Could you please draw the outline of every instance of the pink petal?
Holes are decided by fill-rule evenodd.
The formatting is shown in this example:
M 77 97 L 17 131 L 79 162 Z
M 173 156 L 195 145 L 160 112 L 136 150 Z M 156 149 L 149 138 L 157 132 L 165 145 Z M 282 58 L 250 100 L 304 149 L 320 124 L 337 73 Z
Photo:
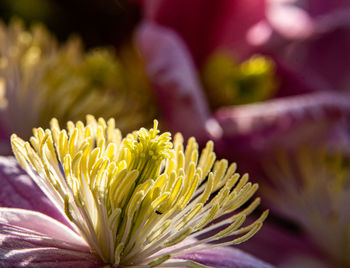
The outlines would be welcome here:
M 349 8 L 350 6 L 350 2 L 347 0 L 306 0 L 308 1 L 303 1 L 302 6 L 304 9 L 314 17 L 318 17 L 320 16 L 329 14 L 338 11 L 336 10 L 341 10 L 345 8 Z
M 308 37 L 312 33 L 314 25 L 312 20 L 307 12 L 300 8 L 290 5 L 280 4 L 270 5 L 267 13 L 269 22 L 276 31 L 283 36 L 290 39 L 298 39 Z
M 261 0 L 247 0 L 243 1 L 235 0 L 219 0 L 214 3 L 210 0 L 178 0 L 174 1 L 170 0 L 153 0 L 144 2 L 145 16 L 163 25 L 170 27 L 179 33 L 189 47 L 191 52 L 194 56 L 196 63 L 202 64 L 206 57 L 218 48 L 224 48 L 232 50 L 235 54 L 240 56 L 247 53 L 250 49 L 246 39 L 246 34 L 249 28 L 260 21 L 265 17 L 265 1 Z
M 349 95 L 326 92 L 318 93 L 275 99 L 260 103 L 236 106 L 232 107 L 227 107 L 220 109 L 216 112 L 216 117 L 223 125 L 226 134 L 230 135 L 235 134 L 240 134 L 265 129 L 267 125 L 279 128 L 289 128 L 289 124 L 295 121 L 303 120 L 307 119 L 313 121 L 324 120 L 328 118 L 338 118 L 347 114 L 350 110 Z M 288 121 L 284 120 L 279 120 L 281 116 L 287 116 L 292 118 Z
M 289 48 L 285 55 L 285 61 L 288 61 L 290 65 L 309 76 L 315 76 L 316 75 L 324 80 L 334 90 L 350 91 L 350 85 L 349 71 L 350 67 L 350 56 L 349 52 L 350 48 L 350 9 L 346 14 L 346 19 L 338 24 L 334 20 L 328 21 L 319 27 L 317 32 L 314 37 L 295 44 Z
M 23 266 L 30 267 L 99 267 L 100 262 L 95 255 L 91 254 L 88 246 L 79 236 L 66 226 L 55 220 L 41 213 L 20 209 L 0 208 L 0 263 L 5 265 L 5 267 L 19 267 Z
M 260 52 L 271 54 L 277 57 L 287 65 L 303 74 L 306 80 L 318 80 L 325 86 L 333 90 L 341 90 L 345 91 L 349 90 L 350 82 L 348 71 L 350 67 L 350 57 L 348 52 L 350 48 L 350 2 L 346 0 L 324 0 L 292 1 L 290 3 L 278 0 L 270 0 L 268 6 L 267 19 L 260 22 L 252 28 L 248 34 L 250 43 L 259 47 Z
M 272 28 L 267 21 L 260 21 L 250 28 L 247 32 L 247 42 L 253 46 L 262 46 L 266 43 L 271 39 L 273 33 L 273 29 Z
M 238 249 L 229 247 L 220 247 L 217 248 L 190 253 L 191 254 L 182 255 L 177 258 L 181 259 L 192 260 L 202 264 L 214 267 L 226 268 L 272 268 L 273 266 L 262 261 Z
M 278 84 L 278 88 L 275 96 L 273 97 L 276 98 L 297 95 L 305 94 L 319 91 L 323 91 L 330 90 L 329 86 L 324 81 L 317 76 L 312 76 L 299 71 L 301 69 L 294 68 L 286 62 L 282 62 L 277 58 L 271 54 L 271 56 L 274 60 L 276 67 L 276 79 Z
M 217 111 L 215 117 L 223 129 L 223 136 L 216 140 L 216 152 L 238 162 L 243 170 L 254 174 L 254 168 L 260 168 L 262 159 L 266 158 L 278 148 L 292 149 L 304 143 L 314 144 L 332 141 L 328 138 L 335 133 L 333 131 L 339 132 L 339 127 L 350 114 L 350 107 L 349 96 L 324 92 L 271 100 L 267 102 L 241 106 L 224 108 Z M 346 139 L 336 141 L 335 145 L 339 147 L 349 144 L 349 139 L 345 137 Z M 341 129 L 345 129 L 343 125 Z
M 3 207 L 19 208 L 32 210 L 41 212 L 62 222 L 67 224 L 67 220 L 65 218 L 48 199 L 40 189 L 29 176 L 23 171 L 14 157 L 6 157 L 0 156 L 0 206 Z
M 150 78 L 154 86 L 164 116 L 165 122 L 169 130 L 176 131 L 183 131 L 184 136 L 195 135 L 202 136 L 205 131 L 205 125 L 209 115 L 208 107 L 202 90 L 190 55 L 180 38 L 174 32 L 167 28 L 148 22 L 144 22 L 139 28 L 136 33 L 136 44 L 145 60 L 147 70 Z
M 238 135 L 259 135 L 264 134 L 264 141 L 260 145 L 256 144 L 257 148 L 261 148 L 265 142 L 268 142 L 269 138 L 274 138 L 279 134 L 284 134 L 306 123 L 319 125 L 332 123 L 341 118 L 346 118 L 350 112 L 350 100 L 348 95 L 324 92 L 305 95 L 302 95 L 271 100 L 261 103 L 232 107 L 228 107 L 220 109 L 216 112 L 215 116 L 222 126 L 224 131 L 224 136 L 231 137 Z M 295 139 L 290 141 L 291 145 L 299 141 Z

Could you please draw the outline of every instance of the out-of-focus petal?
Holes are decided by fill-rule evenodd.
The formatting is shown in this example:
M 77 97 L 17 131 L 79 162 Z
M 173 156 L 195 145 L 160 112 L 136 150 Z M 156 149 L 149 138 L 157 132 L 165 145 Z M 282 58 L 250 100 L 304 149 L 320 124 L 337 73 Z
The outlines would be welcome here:
M 0 262 L 7 267 L 78 267 L 98 267 L 99 263 L 98 259 L 94 255 L 90 253 L 89 248 L 83 240 L 69 228 L 57 221 L 41 213 L 20 209 L 0 208 Z
M 333 132 L 333 128 L 340 124 L 350 113 L 350 107 L 349 96 L 335 93 L 323 92 L 271 100 L 263 103 L 253 104 L 235 107 L 229 107 L 221 109 L 216 112 L 215 117 L 223 129 L 223 137 L 215 143 L 218 152 L 236 161 L 240 160 L 240 167 L 248 166 L 247 170 L 252 171 L 252 167 L 261 165 L 260 161 L 278 148 L 292 149 L 296 146 L 306 142 L 310 144 L 328 141 L 329 136 Z M 350 142 L 347 140 L 338 140 L 337 144 L 341 146 Z
M 348 52 L 350 49 L 350 10 L 347 15 L 348 19 L 347 25 L 341 25 L 327 29 L 323 33 L 315 35 L 314 37 L 292 45 L 285 55 L 285 61 L 288 61 L 290 65 L 309 76 L 318 76 L 328 83 L 333 90 L 337 90 L 350 91 L 350 80 L 349 76 L 350 62 L 350 55 Z M 321 26 L 318 31 L 322 32 L 323 30 Z M 324 27 L 329 27 L 329 25 L 324 25 Z
M 184 44 L 175 32 L 165 27 L 160 26 L 150 22 L 144 22 L 139 28 L 136 33 L 136 44 L 144 59 L 149 76 L 154 86 L 168 129 L 175 131 L 183 131 L 183 135 L 186 137 L 194 135 L 200 139 L 205 131 L 205 124 L 209 117 L 209 110 L 198 79 L 192 59 Z
M 303 121 L 314 121 L 321 123 L 325 120 L 337 119 L 349 113 L 350 111 L 349 95 L 326 92 L 322 92 L 285 98 L 275 99 L 260 103 L 246 105 L 227 107 L 220 109 L 216 112 L 215 116 L 222 126 L 224 130 L 224 135 L 227 136 L 257 133 L 262 131 L 266 134 L 270 133 L 273 135 L 278 131 L 289 130 Z M 267 129 L 271 131 L 266 133 Z
M 299 1 L 269 0 L 268 3 L 266 20 L 260 22 L 253 27 L 248 34 L 250 44 L 258 46 L 258 51 L 276 56 L 283 62 L 301 73 L 310 80 L 319 80 L 324 85 L 332 90 L 349 90 L 350 86 L 350 81 L 348 73 L 350 66 L 350 57 L 348 52 L 350 48 L 350 2 L 342 0 L 320 0 L 322 1 L 313 0 Z
M 292 40 L 301 40 L 319 34 L 320 27 L 331 27 L 347 18 L 350 10 L 350 2 L 347 0 L 267 0 L 266 7 L 267 14 L 265 23 L 271 28 L 270 30 L 277 32 L 282 38 L 286 38 Z M 295 23 L 296 20 L 299 23 Z
M 327 15 L 331 13 L 336 12 L 345 8 L 349 8 L 350 6 L 350 2 L 347 0 L 307 0 L 302 1 L 298 0 L 300 1 L 294 1 L 297 2 L 303 8 L 312 16 L 317 18 L 323 15 Z
M 292 39 L 296 39 L 308 37 L 312 33 L 314 25 L 312 20 L 307 12 L 302 9 L 291 5 L 277 4 L 275 5 L 271 5 L 267 12 L 268 21 L 277 32 L 287 38 Z
M 64 223 L 68 223 L 62 215 L 57 209 L 49 200 L 31 178 L 23 171 L 14 157 L 6 157 L 0 156 L 0 206 L 3 207 L 19 208 L 37 211 L 43 213 Z
M 277 82 L 279 86 L 275 96 L 275 98 L 291 96 L 305 94 L 320 91 L 326 91 L 330 89 L 323 79 L 319 79 L 319 77 L 315 76 L 307 75 L 303 73 L 298 69 L 292 67 L 284 62 L 282 62 L 277 58 L 272 55 L 270 56 L 273 57 L 276 67 L 276 76 Z
M 217 248 L 195 252 L 184 255 L 179 256 L 178 258 L 192 260 L 205 265 L 220 268 L 272 268 L 273 266 L 258 259 L 238 249 L 229 247 L 220 247 Z
M 247 53 L 250 49 L 246 37 L 247 30 L 265 17 L 265 0 L 247 0 L 243 1 L 231 0 L 219 0 L 214 2 L 210 0 L 179 0 L 175 1 L 169 0 L 153 0 L 144 2 L 145 15 L 149 18 L 169 27 L 177 31 L 189 47 L 194 56 L 196 63 L 202 64 L 204 59 L 217 48 L 225 48 L 233 49 L 238 56 Z

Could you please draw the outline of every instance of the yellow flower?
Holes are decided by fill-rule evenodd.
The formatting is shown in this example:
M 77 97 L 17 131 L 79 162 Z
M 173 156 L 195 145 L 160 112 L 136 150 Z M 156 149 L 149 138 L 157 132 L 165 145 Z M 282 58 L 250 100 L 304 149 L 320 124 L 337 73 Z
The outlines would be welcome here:
M 144 70 L 141 59 L 135 50 L 131 45 L 120 50 L 118 56 L 111 50 L 104 48 L 100 48 L 84 53 L 79 39 L 73 38 L 63 45 L 59 45 L 56 40 L 43 25 L 37 24 L 27 31 L 19 20 L 14 20 L 7 26 L 0 24 L 0 115 L 4 130 L 10 134 L 15 132 L 27 138 L 30 136 L 32 125 L 48 126 L 50 119 L 54 116 L 63 122 L 81 120 L 89 113 L 99 116 L 110 117 L 118 117 L 118 127 L 123 131 L 127 132 L 144 125 L 151 125 L 155 114 L 151 87 Z
M 46 194 L 66 215 L 89 245 L 92 251 L 96 254 L 107 264 L 126 266 L 148 265 L 152 267 L 165 263 L 177 266 L 182 262 L 170 263 L 169 259 L 186 253 L 225 245 L 241 243 L 253 236 L 260 228 L 268 213 L 267 210 L 251 224 L 242 227 L 246 218 L 260 203 L 259 197 L 242 208 L 258 189 L 258 185 L 248 182 L 248 175 L 241 176 L 235 172 L 236 164 L 229 165 L 226 159 L 217 161 L 213 148 L 213 142 L 209 142 L 200 154 L 195 138 L 190 138 L 184 148 L 182 135 L 176 134 L 172 143 L 170 133 L 159 134 L 158 122 L 154 120 L 154 127 L 149 130 L 142 128 L 122 138 L 120 130 L 116 128 L 114 119 L 110 119 L 106 122 L 102 119 L 97 120 L 92 116 L 87 116 L 87 124 L 67 122 L 67 130 L 61 130 L 57 120 L 51 120 L 51 129 L 35 128 L 29 143 L 12 134 L 12 147 L 15 155 L 22 167 L 27 171 Z M 199 240 L 195 240 L 199 235 L 205 235 Z M 215 244 L 205 244 L 214 241 L 219 243 Z M 231 217 L 221 217 L 230 213 Z M 229 240 L 221 240 L 229 235 Z M 218 218 L 222 220 L 211 223 Z M 192 267 L 200 267 L 198 263 Z

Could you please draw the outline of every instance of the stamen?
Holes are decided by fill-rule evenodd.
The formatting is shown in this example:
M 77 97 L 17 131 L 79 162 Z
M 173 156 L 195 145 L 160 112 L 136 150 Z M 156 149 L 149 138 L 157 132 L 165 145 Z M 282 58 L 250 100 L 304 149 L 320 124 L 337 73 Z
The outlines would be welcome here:
M 239 211 L 235 215 L 215 223 L 211 222 L 237 210 L 251 198 L 258 188 L 256 184 L 249 183 L 247 174 L 241 177 L 236 172 L 236 164 L 228 165 L 227 159 L 215 162 L 216 155 L 213 151 L 213 143 L 209 141 L 200 155 L 195 138 L 190 138 L 184 150 L 182 135 L 177 134 L 172 144 L 170 133 L 159 134 L 157 120 L 151 130 L 142 129 L 128 135 L 123 140 L 112 119 L 107 122 L 100 118 L 97 122 L 93 116 L 87 116 L 87 124 L 69 122 L 66 130 L 61 130 L 57 120 L 51 120 L 51 130 L 33 129 L 34 136 L 28 144 L 13 134 L 12 139 L 13 150 L 20 163 L 35 179 L 49 197 L 54 200 L 97 255 L 107 264 L 123 267 L 143 266 L 147 267 L 177 265 L 187 265 L 191 267 L 205 267 L 190 261 L 175 261 L 171 258 L 190 252 L 224 245 L 241 243 L 253 236 L 260 228 L 267 215 L 267 211 L 250 225 L 241 228 L 246 218 L 260 204 L 260 199 L 256 199 L 244 209 Z M 215 232 L 200 240 L 184 245 L 180 243 L 207 233 Z M 229 242 L 219 242 L 226 236 L 232 237 Z M 216 240 L 217 244 L 203 245 Z

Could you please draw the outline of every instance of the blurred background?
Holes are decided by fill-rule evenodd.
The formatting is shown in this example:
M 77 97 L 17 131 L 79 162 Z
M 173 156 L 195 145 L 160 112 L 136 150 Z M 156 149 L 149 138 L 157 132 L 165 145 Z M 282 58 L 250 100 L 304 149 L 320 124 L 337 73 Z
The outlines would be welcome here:
M 141 11 L 138 5 L 131 1 L 115 1 L 111 0 L 95 1 L 90 0 L 86 1 L 76 1 L 36 0 L 32 1 L 22 0 L 5 0 L 0 3 L 1 18 L 6 22 L 10 21 L 14 16 L 22 19 L 28 25 L 37 22 L 42 22 L 50 31 L 54 33 L 58 40 L 62 42 L 68 39 L 70 35 L 77 34 L 83 39 L 85 48 L 90 48 L 98 46 L 117 46 L 123 43 L 129 38 L 134 28 L 141 19 Z

